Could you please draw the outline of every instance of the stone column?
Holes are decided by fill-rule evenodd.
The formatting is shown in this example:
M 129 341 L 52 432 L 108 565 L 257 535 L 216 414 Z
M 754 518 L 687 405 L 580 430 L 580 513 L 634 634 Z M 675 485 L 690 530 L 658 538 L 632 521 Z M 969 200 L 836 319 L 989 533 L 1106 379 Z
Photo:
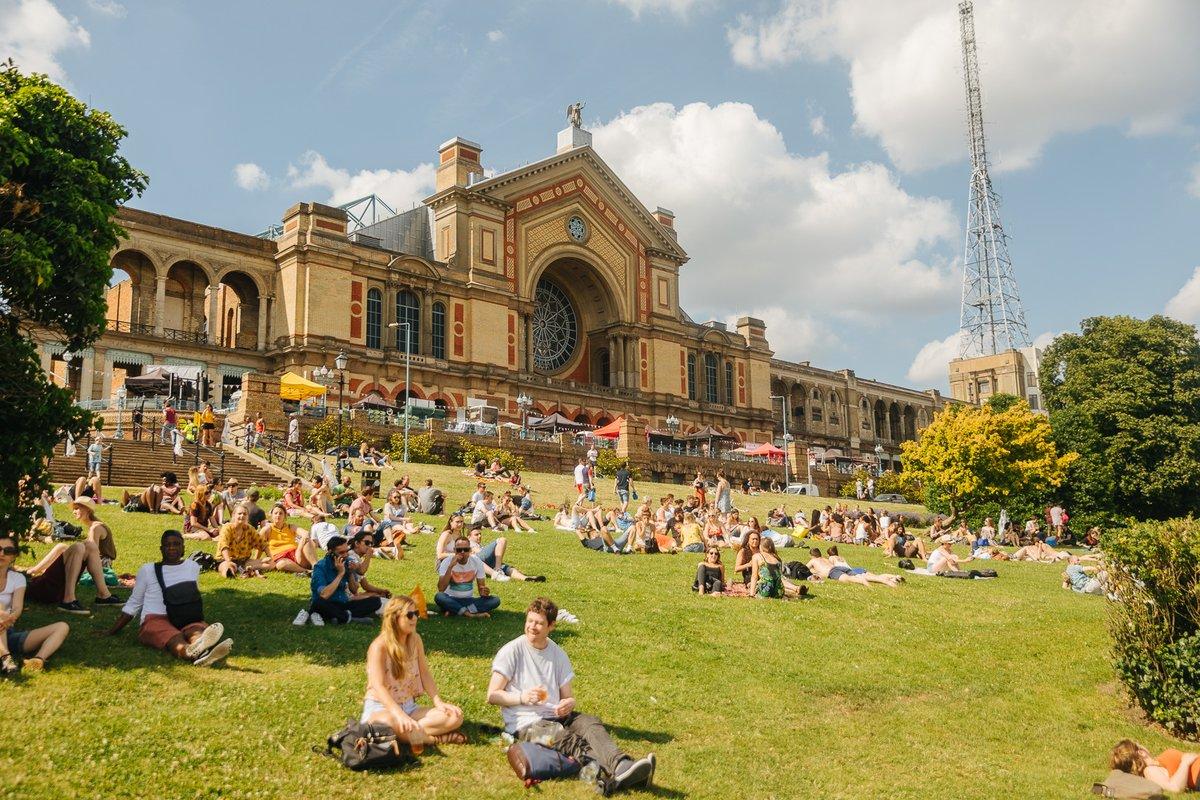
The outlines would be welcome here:
M 607 337 L 607 344 L 609 360 L 608 380 L 608 384 L 611 388 L 616 386 L 616 376 L 617 366 L 615 350 L 616 348 L 614 335 L 610 333 Z
M 431 289 L 422 289 L 421 299 L 418 354 L 432 356 L 432 318 L 433 296 Z
M 96 356 L 93 350 L 89 349 L 80 354 L 81 368 L 79 391 L 79 401 L 86 401 L 91 400 L 93 396 L 94 366 L 93 362 Z
M 640 389 L 640 366 L 639 339 L 635 336 L 628 336 L 628 368 L 629 372 L 628 387 L 632 389 Z
M 523 336 L 525 344 L 524 361 L 526 373 L 534 373 L 534 367 L 533 322 L 532 314 L 527 313 L 522 315 L 523 323 Z
M 167 276 L 156 276 L 156 301 L 154 327 L 154 331 L 155 335 L 160 337 L 163 335 L 164 327 L 163 320 L 165 312 L 166 289 Z
M 628 385 L 626 345 L 626 337 L 622 335 L 617 335 L 615 339 L 617 347 L 617 357 L 616 359 L 618 364 L 616 386 L 620 388 L 624 388 Z
M 258 299 L 257 339 L 256 348 L 259 352 L 265 349 L 267 314 L 267 297 L 261 294 Z
M 885 408 L 884 413 L 884 430 L 878 434 L 878 438 L 891 441 L 891 433 L 892 429 L 890 408 Z
M 219 311 L 218 306 L 219 288 L 220 284 L 213 284 L 209 286 L 207 336 L 209 344 L 220 344 L 221 324 L 222 320 L 218 317 Z

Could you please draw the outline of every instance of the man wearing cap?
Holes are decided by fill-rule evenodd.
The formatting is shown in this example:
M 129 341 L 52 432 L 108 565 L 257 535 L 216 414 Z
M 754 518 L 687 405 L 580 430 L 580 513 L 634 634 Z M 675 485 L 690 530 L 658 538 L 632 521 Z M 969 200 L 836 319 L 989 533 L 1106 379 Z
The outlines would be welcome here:
M 333 536 L 340 535 L 338 527 L 334 524 L 328 521 L 327 516 L 323 511 L 318 510 L 313 512 L 313 524 L 310 529 L 310 534 L 312 539 L 317 542 L 321 549 L 328 549 L 328 542 Z
M 240 489 L 238 479 L 230 478 L 226 483 L 226 488 L 217 494 L 219 502 L 216 512 L 218 517 L 218 521 L 225 522 L 232 518 L 232 513 L 236 507 L 242 504 L 246 498 L 246 493 Z

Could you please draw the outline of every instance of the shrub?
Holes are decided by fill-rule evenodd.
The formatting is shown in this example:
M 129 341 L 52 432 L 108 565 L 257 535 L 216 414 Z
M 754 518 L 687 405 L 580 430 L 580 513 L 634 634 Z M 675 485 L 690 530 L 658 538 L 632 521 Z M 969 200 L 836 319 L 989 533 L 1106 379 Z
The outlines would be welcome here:
M 1149 718 L 1178 736 L 1195 739 L 1200 732 L 1200 523 L 1191 518 L 1157 522 L 1144 522 L 1104 533 L 1101 545 L 1107 556 L 1110 587 L 1118 599 L 1109 623 L 1114 642 L 1114 667 L 1130 693 Z
M 442 463 L 441 459 L 433 453 L 434 439 L 433 435 L 427 432 L 419 433 L 413 433 L 410 429 L 409 438 L 409 462 L 427 464 Z M 390 457 L 395 462 L 399 462 L 403 459 L 404 445 L 404 437 L 402 433 L 392 435 L 390 442 Z
M 886 472 L 875 478 L 875 494 L 902 494 L 911 502 L 921 502 L 921 493 L 919 484 L 907 478 L 905 473 Z M 862 479 L 864 488 L 872 474 L 867 469 L 858 469 L 850 480 L 842 485 L 839 491 L 839 496 L 843 498 L 855 498 L 856 494 L 855 479 Z
M 617 470 L 626 459 L 618 456 L 615 449 L 602 449 L 598 451 L 597 466 L 598 473 L 603 476 L 614 477 Z M 630 464 L 629 469 L 632 479 L 636 481 L 640 479 L 640 474 L 636 465 Z
M 479 445 L 465 438 L 459 438 L 458 443 L 461 450 L 461 463 L 472 469 L 479 460 L 484 460 L 490 465 L 492 461 L 498 459 L 503 467 L 509 470 L 521 471 L 524 467 L 523 458 L 503 449 Z
M 356 446 L 369 437 L 362 430 L 355 427 L 348 421 L 343 419 L 340 442 L 338 438 L 338 423 L 336 414 L 320 421 L 308 429 L 304 439 L 305 447 L 310 450 L 322 453 L 333 447 L 349 447 Z

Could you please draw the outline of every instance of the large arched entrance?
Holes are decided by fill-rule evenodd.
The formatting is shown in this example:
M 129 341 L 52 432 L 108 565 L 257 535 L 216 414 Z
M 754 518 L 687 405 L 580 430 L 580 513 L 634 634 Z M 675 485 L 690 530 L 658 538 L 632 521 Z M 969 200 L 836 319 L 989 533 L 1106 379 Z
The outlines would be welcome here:
M 106 316 L 108 330 L 127 333 L 145 333 L 152 332 L 155 320 L 156 272 L 150 258 L 135 250 L 127 250 L 117 253 L 113 258 L 111 264 L 113 272 L 106 294 L 107 311 Z
M 209 326 L 214 342 L 223 347 L 253 350 L 257 348 L 259 320 L 259 290 L 253 279 L 241 271 L 230 271 L 222 277 L 218 285 L 217 313 L 219 318 Z
M 605 384 L 607 376 L 600 374 L 610 370 L 612 355 L 609 349 L 609 330 L 619 322 L 615 301 L 607 284 L 591 265 L 573 256 L 552 261 L 539 278 L 534 293 L 535 308 L 531 317 L 532 363 L 534 370 L 545 375 L 566 378 L 587 383 Z

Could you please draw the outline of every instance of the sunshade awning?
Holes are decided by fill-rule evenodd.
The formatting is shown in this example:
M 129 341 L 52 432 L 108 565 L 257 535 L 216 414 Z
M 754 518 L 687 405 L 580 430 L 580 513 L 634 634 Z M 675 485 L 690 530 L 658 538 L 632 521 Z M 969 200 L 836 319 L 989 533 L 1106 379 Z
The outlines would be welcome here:
M 289 372 L 280 377 L 280 397 L 285 400 L 298 401 L 323 395 L 328 390 L 322 385 L 306 379 L 294 373 Z

